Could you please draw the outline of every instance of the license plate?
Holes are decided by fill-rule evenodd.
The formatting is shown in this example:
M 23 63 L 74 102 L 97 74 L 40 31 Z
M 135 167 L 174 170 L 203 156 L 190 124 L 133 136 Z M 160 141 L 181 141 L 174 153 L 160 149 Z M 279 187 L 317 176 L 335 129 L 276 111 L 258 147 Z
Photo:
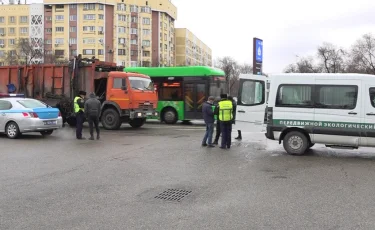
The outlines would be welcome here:
M 57 122 L 55 121 L 44 121 L 44 125 L 56 125 Z
M 146 115 L 153 115 L 151 114 L 153 113 L 150 112 L 146 113 Z

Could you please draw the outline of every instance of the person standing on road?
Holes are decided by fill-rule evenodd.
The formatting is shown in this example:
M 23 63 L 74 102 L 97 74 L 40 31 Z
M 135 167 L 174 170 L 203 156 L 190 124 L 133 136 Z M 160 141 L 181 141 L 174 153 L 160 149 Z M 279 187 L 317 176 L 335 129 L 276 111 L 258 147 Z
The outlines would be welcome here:
M 228 99 L 232 101 L 233 107 L 233 120 L 232 124 L 235 125 L 236 113 L 237 103 L 232 96 L 228 96 Z M 238 136 L 234 139 L 241 140 L 242 140 L 242 135 L 241 130 L 237 130 L 238 132 Z
M 85 103 L 84 108 L 85 114 L 88 120 L 90 131 L 90 140 L 94 140 L 93 129 L 94 124 L 95 126 L 97 136 L 97 140 L 101 139 L 100 138 L 99 118 L 100 117 L 101 109 L 101 104 L 99 100 L 96 97 L 95 93 L 91 92 L 93 93 L 90 93 L 89 98 Z
M 215 147 L 212 143 L 212 139 L 214 128 L 214 112 L 212 108 L 214 100 L 214 97 L 212 96 L 211 95 L 206 103 L 205 101 L 202 108 L 203 116 L 206 126 L 206 131 L 204 137 L 202 141 L 202 146 Z
M 231 134 L 232 130 L 233 112 L 233 104 L 231 100 L 229 100 L 227 95 L 222 93 L 221 98 L 223 98 L 219 103 L 218 109 L 218 113 L 221 127 L 221 130 L 222 136 L 220 149 L 230 149 L 231 145 Z
M 215 138 L 213 143 L 214 145 L 218 145 L 218 142 L 221 134 L 220 123 L 220 122 L 218 118 L 218 110 L 216 109 L 218 106 L 219 101 L 221 100 L 220 97 L 217 97 L 214 103 L 214 112 L 215 110 L 214 116 L 216 123 L 216 133 Z
M 84 99 L 86 95 L 86 92 L 82 91 L 79 91 L 79 95 L 74 98 L 74 111 L 76 119 L 76 138 L 80 140 L 84 139 L 86 138 L 82 137 L 82 131 L 84 120 Z

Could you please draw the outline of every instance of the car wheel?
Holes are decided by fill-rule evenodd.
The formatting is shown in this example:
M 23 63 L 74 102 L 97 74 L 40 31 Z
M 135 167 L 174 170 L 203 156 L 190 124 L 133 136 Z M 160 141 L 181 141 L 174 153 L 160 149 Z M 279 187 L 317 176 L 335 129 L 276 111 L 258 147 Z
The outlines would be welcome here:
M 294 131 L 287 133 L 283 140 L 283 144 L 284 148 L 288 154 L 295 155 L 303 155 L 306 151 L 310 145 L 310 144 L 307 138 L 303 133 L 297 131 Z
M 21 135 L 19 134 L 21 134 L 18 126 L 17 123 L 13 122 L 9 122 L 6 127 L 6 134 L 8 138 L 15 139 Z
M 177 114 L 175 110 L 173 109 L 168 109 L 164 111 L 163 116 L 163 120 L 164 120 L 166 124 L 175 124 L 177 121 Z
M 45 130 L 47 131 L 42 131 L 40 132 L 42 136 L 48 136 L 52 134 L 53 132 L 53 130 Z
M 120 119 L 119 113 L 115 110 L 111 108 L 109 108 L 104 111 L 102 115 L 101 122 L 104 128 L 108 130 L 116 130 L 120 128 L 122 123 Z

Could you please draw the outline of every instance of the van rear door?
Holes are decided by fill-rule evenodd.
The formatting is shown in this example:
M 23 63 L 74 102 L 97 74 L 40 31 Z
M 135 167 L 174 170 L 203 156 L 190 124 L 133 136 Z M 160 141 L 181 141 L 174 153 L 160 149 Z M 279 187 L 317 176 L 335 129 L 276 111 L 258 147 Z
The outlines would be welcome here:
M 237 105 L 235 130 L 236 129 L 240 130 L 244 132 L 264 132 L 265 128 L 264 121 L 267 98 L 266 90 L 267 78 L 261 75 L 241 74 L 240 78 Z

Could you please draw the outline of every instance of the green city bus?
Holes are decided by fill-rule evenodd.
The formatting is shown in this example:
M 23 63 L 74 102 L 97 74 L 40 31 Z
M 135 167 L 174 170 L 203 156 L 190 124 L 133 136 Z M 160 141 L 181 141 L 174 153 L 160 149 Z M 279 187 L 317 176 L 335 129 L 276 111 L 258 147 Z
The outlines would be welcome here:
M 156 118 L 168 124 L 175 124 L 178 120 L 183 121 L 203 119 L 202 110 L 203 102 L 207 100 L 208 96 L 220 97 L 220 94 L 226 93 L 225 75 L 222 70 L 205 66 L 186 66 L 184 67 L 132 67 L 124 68 L 124 72 L 130 72 L 144 74 L 150 76 L 158 93 L 158 98 L 159 100 L 157 110 L 160 117 Z

